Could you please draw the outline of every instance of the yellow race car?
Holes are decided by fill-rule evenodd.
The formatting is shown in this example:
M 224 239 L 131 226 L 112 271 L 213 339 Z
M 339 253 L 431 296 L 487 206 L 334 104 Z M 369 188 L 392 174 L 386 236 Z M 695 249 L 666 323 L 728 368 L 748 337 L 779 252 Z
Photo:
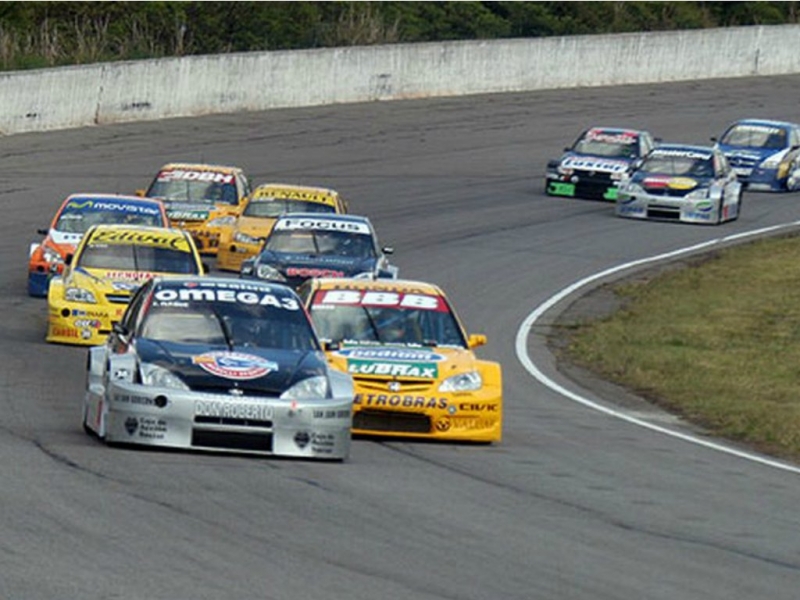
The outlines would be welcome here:
M 355 385 L 353 434 L 481 442 L 498 442 L 502 435 L 502 375 L 499 363 L 478 359 L 472 350 L 486 342 L 486 336 L 478 334 L 467 335 L 442 290 L 435 285 L 415 281 L 325 278 L 308 280 L 299 290 L 332 366 L 352 375 Z
M 199 252 L 189 234 L 179 229 L 116 224 L 92 226 L 85 234 L 73 255 L 68 259 L 62 275 L 52 278 L 48 292 L 48 321 L 46 341 L 70 344 L 95 345 L 104 343 L 114 324 L 120 320 L 134 291 L 146 280 L 156 275 L 202 275 L 205 271 Z
M 137 190 L 137 195 L 161 200 L 164 204 L 171 226 L 186 230 L 192 235 L 199 251 L 203 254 L 216 255 L 221 231 L 225 228 L 232 226 L 244 200 L 250 193 L 249 181 L 243 170 L 237 167 L 206 164 L 171 163 L 162 166 L 147 190 Z
M 221 270 L 239 272 L 243 261 L 258 254 L 264 241 L 271 231 L 278 216 L 289 212 L 322 213 L 344 214 L 348 212 L 347 202 L 335 191 L 327 188 L 274 183 L 259 185 L 244 202 L 241 212 L 232 227 L 225 227 L 220 233 L 216 267 Z

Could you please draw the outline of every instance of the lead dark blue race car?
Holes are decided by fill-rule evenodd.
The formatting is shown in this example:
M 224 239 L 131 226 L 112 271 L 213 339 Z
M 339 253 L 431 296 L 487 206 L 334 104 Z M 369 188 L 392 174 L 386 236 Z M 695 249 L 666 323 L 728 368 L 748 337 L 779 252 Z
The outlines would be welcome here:
M 571 147 L 565 148 L 565 152 L 559 159 L 548 162 L 546 173 L 546 194 L 554 196 L 562 196 L 615 201 L 618 187 L 634 163 L 649 152 L 656 145 L 656 141 L 648 131 L 621 128 L 593 127 L 583 132 Z

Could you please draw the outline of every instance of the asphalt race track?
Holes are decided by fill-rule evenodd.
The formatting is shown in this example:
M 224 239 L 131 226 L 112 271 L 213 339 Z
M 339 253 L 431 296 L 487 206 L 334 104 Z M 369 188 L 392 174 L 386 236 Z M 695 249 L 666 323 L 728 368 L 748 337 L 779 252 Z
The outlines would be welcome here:
M 795 600 L 800 592 L 800 475 L 645 429 L 574 402 L 538 383 L 522 366 L 515 351 L 516 332 L 531 311 L 571 283 L 615 265 L 729 235 L 800 219 L 800 195 L 746 194 L 741 219 L 717 228 L 616 219 L 609 203 L 544 197 L 543 165 L 588 125 L 645 127 L 666 140 L 705 143 L 731 120 L 751 116 L 800 120 L 800 76 L 336 106 L 188 119 L 6 137 L 0 140 L 1 235 L 0 298 L 2 333 L 0 340 L 0 598 L 7 600 L 93 599 L 114 600 L 491 600 Z M 80 423 L 86 349 L 44 344 L 46 302 L 26 297 L 27 249 L 66 193 L 82 191 L 130 192 L 145 185 L 160 164 L 173 160 L 217 162 L 243 166 L 255 181 L 303 182 L 334 187 L 349 198 L 352 210 L 370 215 L 385 245 L 394 245 L 402 277 L 435 281 L 445 288 L 471 333 L 487 333 L 490 343 L 478 353 L 504 364 L 505 440 L 494 446 L 356 440 L 349 462 L 336 464 L 217 455 L 107 448 L 83 433 Z M 535 330 L 529 344 L 541 370 L 562 381 L 546 355 Z

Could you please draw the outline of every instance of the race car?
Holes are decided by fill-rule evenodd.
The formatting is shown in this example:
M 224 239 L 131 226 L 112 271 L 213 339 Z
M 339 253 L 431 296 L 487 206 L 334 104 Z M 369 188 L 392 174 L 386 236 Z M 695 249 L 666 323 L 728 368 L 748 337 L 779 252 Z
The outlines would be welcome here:
M 738 219 L 741 210 L 743 187 L 724 155 L 719 149 L 703 146 L 672 144 L 663 144 L 652 150 L 620 188 L 615 207 L 616 214 L 622 217 L 702 224 L 715 224 Z
M 220 233 L 224 228 L 232 226 L 244 200 L 251 191 L 249 181 L 243 170 L 238 167 L 204 164 L 170 163 L 162 167 L 146 190 L 138 190 L 137 195 L 163 200 L 172 226 L 184 229 L 192 235 L 201 254 L 217 255 Z
M 306 280 L 313 277 L 340 277 L 397 278 L 398 268 L 389 264 L 387 256 L 393 253 L 392 247 L 379 247 L 376 234 L 369 220 L 364 216 L 309 213 L 289 213 L 278 218 L 261 251 L 257 256 L 243 261 L 240 276 L 283 283 L 295 289 Z
M 46 340 L 50 342 L 83 345 L 94 345 L 103 343 L 114 325 L 122 316 L 133 292 L 146 280 L 158 274 L 201 275 L 206 271 L 191 237 L 183 230 L 130 225 L 95 225 L 87 231 L 72 257 L 68 259 L 63 274 L 51 280 L 48 295 L 48 319 Z
M 275 183 L 258 185 L 244 202 L 240 214 L 232 226 L 221 230 L 216 266 L 219 270 L 240 272 L 242 261 L 257 254 L 271 230 L 278 216 L 290 212 L 347 213 L 347 203 L 336 191 L 326 188 Z
M 83 414 L 83 429 L 108 443 L 132 444 L 201 450 L 285 456 L 342 461 L 348 456 L 351 438 L 353 378 L 329 368 L 306 312 L 295 293 L 285 286 L 220 277 L 157 278 L 149 280 L 137 291 L 126 312 L 104 344 L 90 348 Z
M 332 366 L 353 376 L 355 386 L 353 433 L 370 436 L 418 438 L 455 441 L 496 442 L 501 440 L 503 411 L 501 366 L 496 362 L 481 360 L 475 356 L 474 349 L 486 343 L 486 336 L 478 334 L 467 335 L 443 291 L 433 284 L 400 280 L 311 279 L 299 291 Z
M 562 196 L 615 201 L 619 185 L 636 161 L 647 154 L 658 142 L 648 131 L 622 128 L 593 127 L 584 131 L 572 146 L 565 148 L 561 159 L 548 161 L 546 172 L 546 194 L 554 196 Z
M 38 229 L 38 233 L 45 236 L 43 240 L 31 244 L 29 249 L 28 294 L 35 297 L 46 297 L 50 278 L 61 273 L 68 256 L 73 254 L 84 233 L 94 224 L 107 223 L 127 223 L 163 227 L 168 226 L 168 220 L 162 203 L 157 200 L 114 194 L 92 194 L 85 193 L 70 195 L 64 199 L 47 229 Z
M 800 188 L 800 125 L 789 122 L 759 119 L 742 119 L 731 124 L 719 139 L 713 138 L 716 147 L 724 153 L 740 180 L 752 191 L 793 191 Z

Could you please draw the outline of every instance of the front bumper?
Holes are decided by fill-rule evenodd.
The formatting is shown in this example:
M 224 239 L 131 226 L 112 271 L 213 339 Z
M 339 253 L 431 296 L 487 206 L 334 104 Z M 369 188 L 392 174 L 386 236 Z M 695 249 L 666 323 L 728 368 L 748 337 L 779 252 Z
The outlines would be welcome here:
M 645 193 L 637 193 L 633 195 L 622 193 L 617 200 L 615 208 L 616 214 L 621 217 L 629 218 L 713 225 L 717 224 L 719 212 L 717 202 L 712 200 L 691 200 L 662 196 L 652 196 Z
M 240 272 L 242 262 L 248 258 L 255 256 L 259 253 L 259 246 L 250 246 L 238 243 L 231 243 L 219 247 L 217 257 L 216 267 L 221 270 L 237 272 Z
M 502 391 L 497 387 L 487 386 L 475 392 L 435 393 L 423 390 L 414 390 L 419 386 L 411 385 L 407 389 L 391 393 L 383 383 L 356 380 L 353 422 L 353 434 L 358 435 L 481 442 L 496 442 L 502 439 Z
M 351 437 L 352 401 L 350 397 L 325 400 L 293 401 L 259 397 L 239 397 L 162 388 L 154 388 L 127 382 L 111 381 L 106 395 L 87 395 L 87 423 L 99 423 L 101 414 L 105 414 L 105 438 L 107 442 L 225 452 L 271 455 L 315 459 L 344 460 L 349 454 Z
M 613 201 L 617 199 L 618 183 L 610 178 L 609 174 L 603 173 L 593 175 L 580 173 L 567 176 L 549 171 L 546 175 L 546 190 L 547 195 L 591 199 Z
M 46 342 L 57 343 L 84 345 L 99 345 L 104 343 L 114 323 L 119 321 L 127 308 L 127 304 L 89 304 L 48 299 L 48 317 Z

